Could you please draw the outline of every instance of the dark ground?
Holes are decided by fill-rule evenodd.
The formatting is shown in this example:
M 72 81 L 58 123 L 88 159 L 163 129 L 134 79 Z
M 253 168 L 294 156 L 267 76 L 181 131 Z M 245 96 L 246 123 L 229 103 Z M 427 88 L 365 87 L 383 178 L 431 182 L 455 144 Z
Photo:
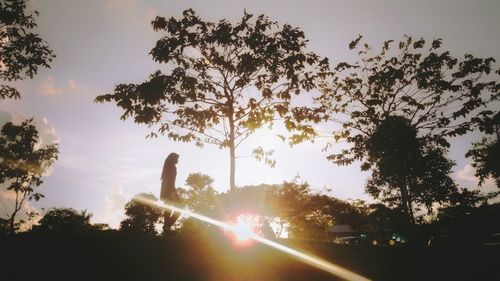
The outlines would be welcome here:
M 25 280 L 213 280 L 287 280 L 339 280 L 333 276 L 294 259 L 288 255 L 263 245 L 256 245 L 243 249 L 236 248 L 226 237 L 207 237 L 195 239 L 176 236 L 166 238 L 156 237 L 133 236 L 110 232 L 89 234 L 23 234 L 10 237 L 0 237 L 0 281 Z M 500 280 L 500 247 L 438 248 L 414 247 L 394 247 L 344 246 L 318 242 L 292 241 L 281 240 L 279 242 L 311 253 L 374 280 Z

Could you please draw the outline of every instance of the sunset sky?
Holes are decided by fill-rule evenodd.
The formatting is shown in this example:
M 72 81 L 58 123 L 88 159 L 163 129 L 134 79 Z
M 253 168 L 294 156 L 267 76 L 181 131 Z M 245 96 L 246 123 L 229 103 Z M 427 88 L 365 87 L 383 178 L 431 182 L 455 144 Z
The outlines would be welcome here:
M 161 34 L 153 32 L 150 23 L 155 16 L 180 17 L 184 9 L 193 8 L 202 19 L 213 21 L 226 18 L 235 23 L 240 19 L 244 10 L 254 14 L 265 14 L 281 24 L 287 23 L 302 29 L 310 41 L 309 49 L 336 62 L 352 59 L 347 46 L 360 33 L 374 47 L 389 39 L 399 40 L 406 34 L 427 39 L 442 38 L 444 47 L 457 56 L 470 53 L 476 56 L 500 58 L 500 1 L 464 1 L 458 0 L 430 1 L 243 1 L 99 0 L 32 0 L 30 8 L 39 11 L 37 32 L 46 40 L 57 56 L 49 69 L 42 69 L 34 79 L 14 83 L 23 96 L 21 100 L 0 100 L 0 126 L 9 121 L 19 121 L 34 116 L 44 143 L 59 142 L 60 156 L 40 190 L 47 198 L 28 204 L 26 210 L 56 207 L 69 207 L 93 213 L 93 222 L 104 222 L 116 227 L 123 217 L 123 204 L 140 191 L 159 194 L 159 178 L 164 158 L 172 151 L 180 154 L 177 179 L 177 186 L 183 186 L 188 174 L 196 172 L 207 174 L 215 179 L 215 186 L 218 191 L 227 191 L 229 183 L 229 156 L 227 151 L 210 146 L 200 149 L 191 144 L 172 142 L 165 137 L 146 139 L 149 129 L 144 126 L 120 120 L 121 111 L 112 103 L 96 104 L 92 101 L 97 95 L 111 92 L 117 83 L 140 83 L 158 67 L 148 54 Z M 339 167 L 326 160 L 327 152 L 321 151 L 327 139 L 290 148 L 278 139 L 275 132 L 262 130 L 258 132 L 241 147 L 237 161 L 236 182 L 239 186 L 266 183 L 280 183 L 298 176 L 316 190 L 330 187 L 332 196 L 344 199 L 371 199 L 364 192 L 364 183 L 368 175 L 360 172 L 358 165 Z M 479 137 L 470 135 L 455 139 L 449 155 L 456 163 L 453 176 L 461 186 L 472 188 L 477 186 L 469 160 L 462 157 L 471 142 Z M 275 150 L 276 168 L 270 168 L 246 156 L 258 145 Z M 9 195 L 0 189 L 0 217 L 5 217 L 4 209 L 9 207 Z M 484 189 L 493 189 L 492 181 L 488 181 Z

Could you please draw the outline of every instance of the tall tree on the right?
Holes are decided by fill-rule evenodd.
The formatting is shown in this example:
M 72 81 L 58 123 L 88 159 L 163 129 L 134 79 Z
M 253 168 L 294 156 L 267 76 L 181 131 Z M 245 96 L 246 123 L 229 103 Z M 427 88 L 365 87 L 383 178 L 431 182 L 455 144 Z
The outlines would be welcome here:
M 393 40 L 385 42 L 378 53 L 367 44 L 361 44 L 361 36 L 349 44 L 349 48 L 357 53 L 358 59 L 353 63 L 342 62 L 336 65 L 335 71 L 322 86 L 322 95 L 318 100 L 330 114 L 330 121 L 342 124 L 334 133 L 335 140 L 345 142 L 350 146 L 328 156 L 328 159 L 339 165 L 348 165 L 361 160 L 361 170 L 373 172 L 367 186 L 367 191 L 388 205 L 392 204 L 404 211 L 408 222 L 415 223 L 414 212 L 421 207 L 431 207 L 432 203 L 446 201 L 450 194 L 456 191 L 456 187 L 449 176 L 453 162 L 445 158 L 449 145 L 449 138 L 465 134 L 474 128 L 473 117 L 488 110 L 488 106 L 499 100 L 500 87 L 498 83 L 500 71 L 493 69 L 494 58 L 477 58 L 468 53 L 461 58 L 453 57 L 449 51 L 442 50 L 440 39 L 433 40 L 429 45 L 424 39 L 415 40 L 407 36 L 395 46 Z

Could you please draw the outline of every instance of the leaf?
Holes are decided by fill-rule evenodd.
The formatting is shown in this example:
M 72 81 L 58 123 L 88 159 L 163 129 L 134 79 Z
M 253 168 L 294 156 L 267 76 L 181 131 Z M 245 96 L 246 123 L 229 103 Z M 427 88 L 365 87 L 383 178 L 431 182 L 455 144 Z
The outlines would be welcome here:
M 351 50 L 355 49 L 358 43 L 359 43 L 363 36 L 362 35 L 358 35 L 358 37 L 354 40 L 349 43 L 349 49 Z

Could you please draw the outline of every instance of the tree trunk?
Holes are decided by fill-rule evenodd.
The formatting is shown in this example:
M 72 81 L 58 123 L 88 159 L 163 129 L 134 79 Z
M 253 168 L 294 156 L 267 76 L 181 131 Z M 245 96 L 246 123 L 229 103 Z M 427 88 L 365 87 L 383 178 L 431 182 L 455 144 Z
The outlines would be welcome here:
M 415 223 L 412 209 L 411 204 L 411 199 L 409 195 L 408 189 L 406 183 L 402 183 L 400 187 L 401 196 L 402 204 L 403 209 L 407 218 L 411 225 Z
M 230 190 L 232 191 L 234 190 L 236 185 L 235 182 L 235 132 L 235 128 L 233 114 L 232 109 L 231 111 L 228 119 L 229 123 L 229 140 L 230 160 Z
M 16 210 L 15 210 L 9 219 L 9 234 L 12 235 L 15 233 L 15 217 L 18 211 Z
M 230 142 L 230 190 L 233 191 L 235 187 L 235 153 L 234 140 Z

